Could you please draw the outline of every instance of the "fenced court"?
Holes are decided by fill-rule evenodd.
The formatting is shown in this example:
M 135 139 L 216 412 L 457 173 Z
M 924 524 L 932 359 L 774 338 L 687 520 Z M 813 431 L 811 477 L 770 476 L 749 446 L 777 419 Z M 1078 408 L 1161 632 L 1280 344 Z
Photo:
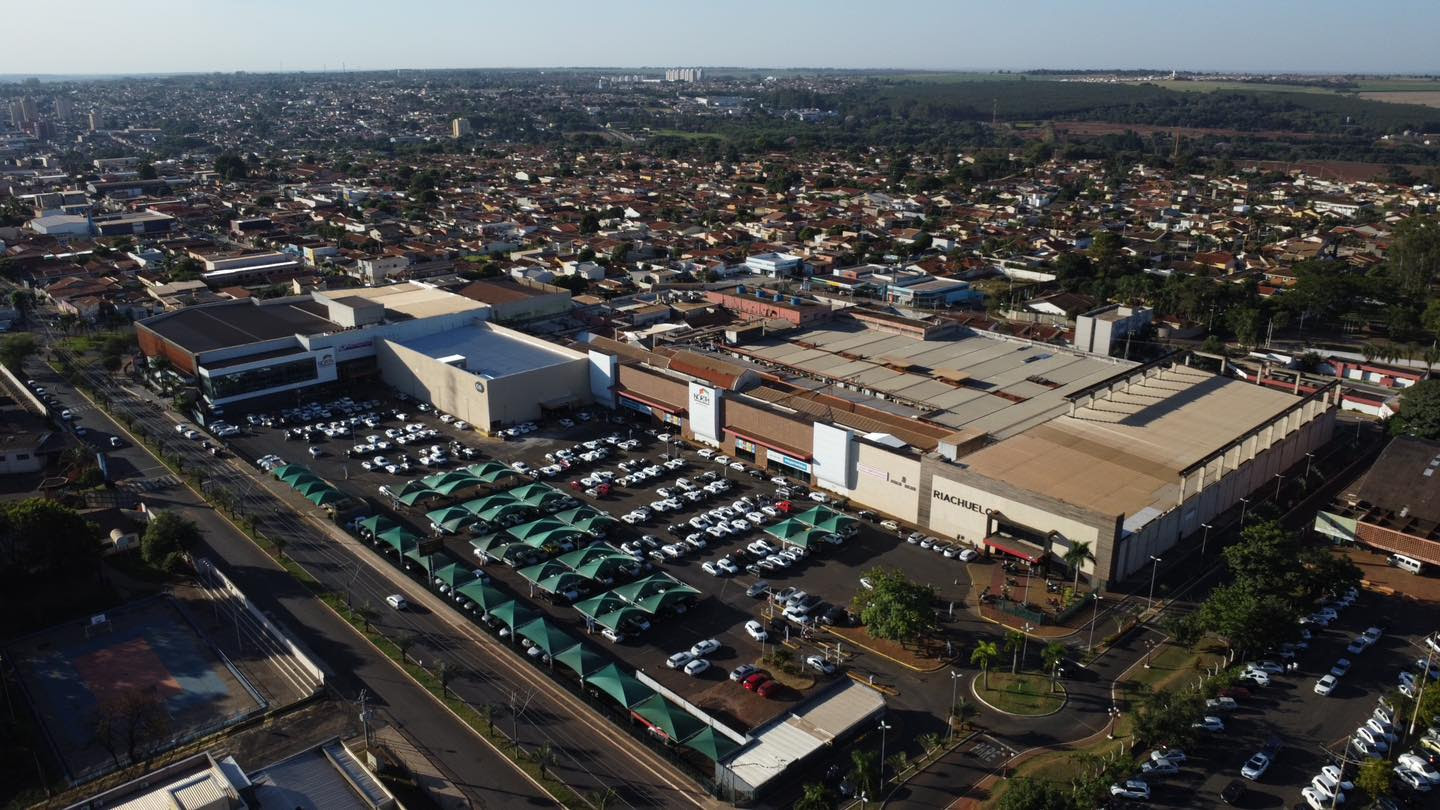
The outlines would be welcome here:
M 143 723 L 144 749 L 135 753 L 141 757 L 217 730 L 267 708 L 264 700 L 235 668 L 199 634 L 169 597 L 160 596 L 124 605 L 101 616 L 54 627 L 10 644 L 6 656 L 13 665 L 70 782 L 96 777 L 128 758 L 131 725 Z M 101 740 L 108 733 L 109 745 Z

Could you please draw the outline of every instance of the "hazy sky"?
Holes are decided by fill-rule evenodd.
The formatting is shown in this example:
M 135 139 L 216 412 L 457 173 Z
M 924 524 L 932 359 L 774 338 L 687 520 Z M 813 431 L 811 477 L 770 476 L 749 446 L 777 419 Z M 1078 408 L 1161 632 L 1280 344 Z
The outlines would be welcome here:
M 1440 3 L 1435 0 L 1206 0 L 1191 2 L 1144 0 L 704 0 L 504 0 L 147 0 L 136 5 L 97 0 L 9 0 L 1 16 L 7 30 L 0 37 L 0 74 L 298 70 L 417 67 L 661 66 L 665 65 L 962 69 L 1124 67 L 1265 71 L 1356 72 L 1439 72 Z

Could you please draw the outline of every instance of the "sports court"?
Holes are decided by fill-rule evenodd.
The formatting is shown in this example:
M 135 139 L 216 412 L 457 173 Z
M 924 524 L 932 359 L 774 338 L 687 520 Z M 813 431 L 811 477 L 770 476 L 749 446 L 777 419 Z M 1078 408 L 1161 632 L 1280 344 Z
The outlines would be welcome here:
M 245 678 L 208 644 L 169 597 L 161 596 L 130 603 L 98 616 L 51 628 L 12 643 L 7 652 L 70 780 L 96 775 L 114 765 L 108 750 L 96 742 L 97 717 L 102 706 L 116 707 L 137 694 L 159 703 L 167 718 L 165 734 L 172 743 L 217 730 L 265 708 L 265 702 Z

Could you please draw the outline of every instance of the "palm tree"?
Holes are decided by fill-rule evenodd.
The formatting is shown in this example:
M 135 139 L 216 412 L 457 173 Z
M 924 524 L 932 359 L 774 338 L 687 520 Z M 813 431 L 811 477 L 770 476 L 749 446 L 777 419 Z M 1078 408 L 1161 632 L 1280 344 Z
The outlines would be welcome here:
M 1086 562 L 1093 562 L 1095 557 L 1089 541 L 1072 541 L 1070 547 L 1065 553 L 1062 558 L 1065 563 L 1071 567 L 1074 573 L 1074 579 L 1071 590 L 1078 590 L 1078 579 L 1081 569 Z
M 1003 646 L 1004 652 L 1012 653 L 1012 673 L 1018 672 L 1019 654 L 1022 647 L 1025 643 L 1025 636 L 1022 632 L 1014 630 L 1010 630 L 1006 632 Z
M 834 806 L 834 798 L 827 786 L 819 783 L 809 783 L 804 786 L 802 796 L 793 806 L 794 810 L 831 810 Z
M 990 666 L 1000 655 L 1000 650 L 994 641 L 982 641 L 977 644 L 970 658 L 971 663 L 978 664 L 982 669 L 983 687 L 988 690 L 988 671 Z
M 1051 674 L 1051 692 L 1054 693 L 1058 675 L 1059 667 L 1065 658 L 1066 652 L 1064 645 L 1058 642 L 1051 642 L 1042 649 L 1042 661 Z
M 876 777 L 876 760 L 878 756 L 876 752 L 860 749 L 852 749 L 852 762 L 853 768 L 851 776 L 855 786 L 855 791 L 857 795 L 878 799 Z

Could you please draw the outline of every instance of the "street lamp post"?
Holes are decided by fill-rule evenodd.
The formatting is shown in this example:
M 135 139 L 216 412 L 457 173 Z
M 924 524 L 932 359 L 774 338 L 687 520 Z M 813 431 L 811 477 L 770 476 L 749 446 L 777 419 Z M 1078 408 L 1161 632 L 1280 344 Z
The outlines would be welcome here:
M 1022 627 L 1022 633 L 1023 637 L 1022 644 L 1022 649 L 1020 661 L 1020 669 L 1023 673 L 1026 659 L 1026 654 L 1028 650 L 1028 634 L 1036 628 L 1027 621 Z
M 1304 454 L 1307 459 L 1307 464 L 1305 474 L 1305 478 L 1307 485 L 1309 478 L 1314 455 L 1311 451 Z
M 1108 709 L 1109 723 L 1107 730 L 1107 739 L 1112 740 L 1116 737 L 1114 733 L 1116 723 L 1120 714 L 1118 706 L 1113 705 Z
M 956 693 L 957 683 L 963 677 L 954 670 L 950 670 L 949 672 L 952 683 L 952 696 L 949 715 L 950 719 L 947 728 L 947 740 L 953 736 L 954 723 L 955 719 Z
M 1091 593 L 1095 604 L 1090 625 L 1089 636 L 1089 642 L 1087 648 L 1088 651 L 1093 651 L 1093 638 L 1096 621 L 1098 618 L 1098 612 L 1099 604 L 1102 598 L 1098 593 Z
M 1208 542 L 1208 534 L 1213 525 L 1204 522 L 1202 526 L 1204 533 L 1202 537 L 1202 559 L 1205 555 Z
M 1281 487 L 1283 483 L 1284 477 L 1281 473 L 1275 474 L 1276 484 L 1274 499 L 1278 505 Z
M 1151 658 L 1156 644 L 1153 639 L 1146 639 L 1144 643 L 1146 649 L 1146 653 L 1143 667 L 1147 669 L 1151 668 Z
M 1242 528 L 1245 526 L 1246 516 L 1248 508 L 1249 499 L 1243 497 L 1239 499 L 1242 504 L 1242 512 L 1240 518 L 1240 524 Z
M 1147 610 L 1153 606 L 1153 596 L 1158 570 L 1158 565 L 1163 559 L 1150 554 L 1150 559 L 1152 562 L 1152 577 L 1150 587 L 1149 595 L 1147 599 Z
M 881 756 L 879 766 L 879 789 L 883 789 L 885 780 L 884 776 L 885 762 L 886 733 L 892 726 L 882 720 L 879 724 L 880 729 L 882 732 L 882 737 Z

